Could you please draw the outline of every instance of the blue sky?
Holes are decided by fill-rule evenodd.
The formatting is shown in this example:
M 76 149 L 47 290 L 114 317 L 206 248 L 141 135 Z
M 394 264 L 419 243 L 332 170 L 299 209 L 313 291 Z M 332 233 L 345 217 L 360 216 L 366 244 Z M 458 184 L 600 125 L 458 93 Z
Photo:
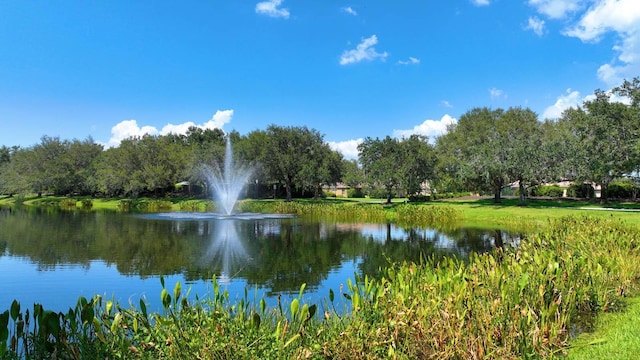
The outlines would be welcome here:
M 557 117 L 564 108 L 578 105 L 597 89 L 606 90 L 640 74 L 640 0 L 523 0 L 337 1 L 280 0 L 140 1 L 54 1 L 5 0 L 0 3 L 0 145 L 32 146 L 44 135 L 68 139 L 92 137 L 96 141 L 112 147 L 130 135 L 182 132 L 190 125 L 235 130 L 243 134 L 275 124 L 282 126 L 308 126 L 325 135 L 325 140 L 348 157 L 355 157 L 355 147 L 364 137 L 405 136 L 416 133 L 433 137 L 441 134 L 445 126 L 473 107 L 507 108 L 513 106 L 529 107 L 543 119 Z

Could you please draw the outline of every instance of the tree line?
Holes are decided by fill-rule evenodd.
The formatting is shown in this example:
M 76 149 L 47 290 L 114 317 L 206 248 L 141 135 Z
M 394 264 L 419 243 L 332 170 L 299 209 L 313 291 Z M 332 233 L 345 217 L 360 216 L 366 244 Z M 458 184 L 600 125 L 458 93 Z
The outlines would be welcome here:
M 425 136 L 413 135 L 407 138 L 366 138 L 358 147 L 358 160 L 344 159 L 340 153 L 330 148 L 319 131 L 305 127 L 285 127 L 274 125 L 242 135 L 234 131 L 228 134 L 219 129 L 190 128 L 186 134 L 132 137 L 122 141 L 120 146 L 106 149 L 91 138 L 83 140 L 63 140 L 57 137 L 43 136 L 38 144 L 27 148 L 0 146 L 0 194 L 44 193 L 135 197 L 143 195 L 164 196 L 175 190 L 175 184 L 187 181 L 204 194 L 209 193 L 203 169 L 222 163 L 227 135 L 233 143 L 235 160 L 254 168 L 249 188 L 255 197 L 282 196 L 289 200 L 296 196 L 320 196 L 323 186 L 341 182 L 366 194 L 383 196 L 388 200 L 400 193 L 409 195 L 422 193 L 425 182 L 438 191 L 470 191 L 494 194 L 495 201 L 500 201 L 500 193 L 508 185 L 518 182 L 521 201 L 532 186 L 564 180 L 600 184 L 602 201 L 607 201 L 609 185 L 616 179 L 637 175 L 640 167 L 640 79 L 634 78 L 607 92 L 597 90 L 581 107 L 565 110 L 559 119 L 539 121 L 537 114 L 528 108 L 516 107 L 507 109 L 475 108 L 466 112 L 432 144 Z

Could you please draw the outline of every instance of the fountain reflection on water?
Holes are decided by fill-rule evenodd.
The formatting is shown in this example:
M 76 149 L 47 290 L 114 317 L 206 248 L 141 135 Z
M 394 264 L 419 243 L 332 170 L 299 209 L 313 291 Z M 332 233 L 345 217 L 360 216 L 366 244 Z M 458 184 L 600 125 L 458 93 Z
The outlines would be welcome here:
M 251 258 L 247 253 L 237 232 L 238 220 L 260 220 L 293 218 L 293 215 L 285 214 L 239 213 L 233 212 L 239 197 L 253 171 L 250 167 L 235 164 L 230 140 L 227 136 L 224 160 L 223 165 L 212 168 L 207 166 L 203 170 L 209 184 L 214 190 L 214 199 L 217 205 L 218 212 L 178 212 L 147 214 L 141 216 L 145 218 L 178 221 L 184 220 L 189 221 L 216 221 L 216 230 L 211 234 L 209 247 L 203 257 L 203 261 L 213 260 L 221 270 L 219 281 L 228 282 Z
M 230 281 L 243 267 L 251 259 L 237 233 L 237 220 L 218 221 L 217 226 L 211 237 L 210 243 L 204 255 L 203 261 L 207 262 L 213 259 L 217 266 L 221 271 L 219 281 L 225 283 Z

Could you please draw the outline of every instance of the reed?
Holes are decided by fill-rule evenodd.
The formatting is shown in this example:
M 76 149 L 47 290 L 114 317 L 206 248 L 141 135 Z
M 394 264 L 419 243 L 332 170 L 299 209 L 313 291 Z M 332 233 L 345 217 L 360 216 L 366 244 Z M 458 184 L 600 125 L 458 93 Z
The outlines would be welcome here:
M 75 199 L 70 198 L 67 198 L 63 199 L 58 202 L 58 206 L 63 209 L 75 209 L 77 205 L 77 200 Z

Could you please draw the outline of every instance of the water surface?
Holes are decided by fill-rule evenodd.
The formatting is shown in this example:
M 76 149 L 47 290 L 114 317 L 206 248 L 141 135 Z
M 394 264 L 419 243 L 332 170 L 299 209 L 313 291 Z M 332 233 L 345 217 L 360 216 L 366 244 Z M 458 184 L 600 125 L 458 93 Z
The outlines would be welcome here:
M 0 310 L 7 309 L 14 298 L 27 308 L 38 302 L 50 310 L 63 311 L 75 305 L 79 296 L 92 297 L 95 293 L 124 304 L 137 304 L 143 297 L 155 311 L 160 309 L 160 277 L 164 276 L 167 287 L 171 288 L 179 280 L 185 289 L 191 287 L 191 296 L 207 297 L 211 290 L 211 280 L 214 276 L 230 293 L 232 298 L 242 298 L 247 290 L 249 299 L 265 297 L 272 305 L 280 295 L 285 301 L 296 295 L 302 283 L 307 283 L 305 299 L 314 302 L 327 297 L 330 288 L 336 292 L 355 274 L 375 275 L 391 261 L 418 261 L 427 256 L 454 256 L 465 257 L 472 252 L 484 252 L 499 246 L 517 243 L 520 236 L 500 230 L 457 229 L 445 232 L 430 229 L 400 228 L 392 224 L 344 223 L 313 221 L 285 216 L 265 216 L 258 214 L 222 218 L 208 214 L 190 214 L 178 213 L 142 216 L 110 212 L 61 211 L 56 208 L 25 208 L 0 212 Z

